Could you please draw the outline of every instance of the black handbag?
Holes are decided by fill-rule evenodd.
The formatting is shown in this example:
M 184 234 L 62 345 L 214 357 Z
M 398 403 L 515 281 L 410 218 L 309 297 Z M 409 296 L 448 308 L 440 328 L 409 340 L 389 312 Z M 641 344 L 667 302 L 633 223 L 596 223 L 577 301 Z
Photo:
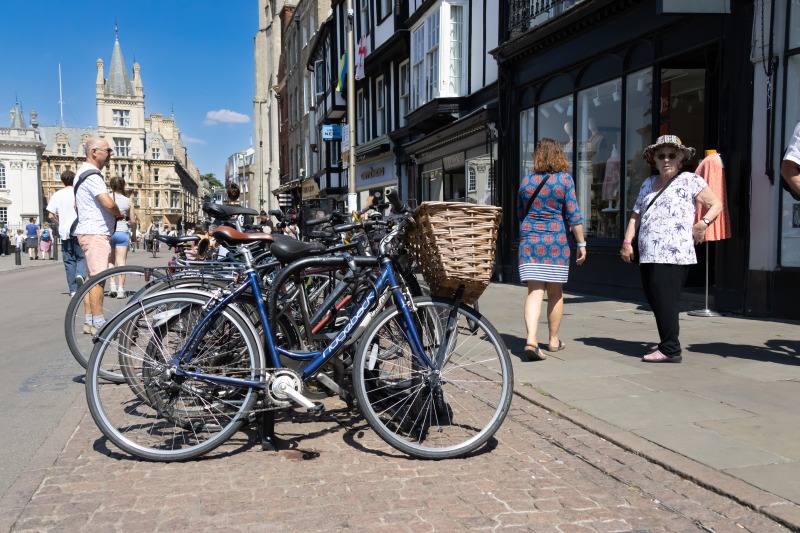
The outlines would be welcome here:
M 640 216 L 640 221 L 646 212 L 653 204 L 656 200 L 680 174 L 675 174 L 668 182 L 647 204 Z M 631 242 L 631 245 L 633 249 L 633 255 L 632 262 L 638 264 L 640 260 L 639 247 L 638 245 L 639 241 L 639 228 L 637 227 L 636 233 Z

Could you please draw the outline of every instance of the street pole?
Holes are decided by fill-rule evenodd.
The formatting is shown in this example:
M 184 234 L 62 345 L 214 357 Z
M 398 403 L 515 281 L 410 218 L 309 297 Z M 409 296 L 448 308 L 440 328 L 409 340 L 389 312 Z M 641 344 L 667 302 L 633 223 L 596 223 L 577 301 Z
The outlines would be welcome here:
M 358 205 L 356 187 L 356 157 L 355 152 L 357 136 L 356 127 L 356 118 L 355 63 L 354 40 L 354 13 L 353 0 L 347 0 L 346 8 L 348 21 L 346 38 L 347 46 L 347 119 L 349 131 L 348 172 L 349 183 L 348 204 L 348 210 L 352 212 L 358 210 Z

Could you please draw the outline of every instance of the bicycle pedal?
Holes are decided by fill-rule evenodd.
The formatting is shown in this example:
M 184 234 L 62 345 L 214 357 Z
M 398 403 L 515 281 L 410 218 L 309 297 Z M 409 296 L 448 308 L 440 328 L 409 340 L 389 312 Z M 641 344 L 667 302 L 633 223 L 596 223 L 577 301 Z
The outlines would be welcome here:
M 319 415 L 323 412 L 325 408 L 323 403 L 321 402 L 313 402 L 314 406 L 307 409 L 307 413 L 315 415 Z

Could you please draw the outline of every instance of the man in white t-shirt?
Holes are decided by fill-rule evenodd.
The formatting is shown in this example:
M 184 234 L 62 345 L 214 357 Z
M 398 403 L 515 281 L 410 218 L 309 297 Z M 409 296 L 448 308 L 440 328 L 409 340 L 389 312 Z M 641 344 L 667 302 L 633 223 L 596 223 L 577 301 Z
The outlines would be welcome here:
M 86 140 L 85 146 L 86 160 L 78 170 L 74 186 L 75 202 L 78 219 L 75 233 L 85 257 L 89 276 L 93 276 L 107 269 L 111 248 L 110 239 L 116 227 L 116 220 L 123 216 L 110 194 L 101 171 L 107 166 L 113 153 L 107 140 L 103 138 L 94 137 Z M 87 313 L 84 333 L 95 334 L 105 321 L 102 312 L 104 285 L 100 284 L 91 289 L 88 296 L 91 313 Z
M 800 196 L 800 121 L 795 128 L 793 134 L 783 158 L 781 166 L 781 174 L 793 192 L 793 196 Z
M 77 289 L 85 280 L 87 276 L 86 261 L 82 250 L 79 245 L 76 236 L 70 231 L 76 218 L 73 182 L 76 175 L 70 170 L 66 170 L 61 173 L 60 178 L 65 187 L 55 193 L 51 198 L 46 208 L 49 213 L 49 218 L 52 223 L 57 225 L 62 247 L 62 257 L 70 296 L 74 295 Z

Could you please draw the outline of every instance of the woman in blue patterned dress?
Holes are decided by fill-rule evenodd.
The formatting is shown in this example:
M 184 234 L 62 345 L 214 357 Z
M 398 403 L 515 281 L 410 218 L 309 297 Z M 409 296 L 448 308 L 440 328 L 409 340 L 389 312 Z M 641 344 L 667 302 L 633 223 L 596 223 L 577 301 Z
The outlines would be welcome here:
M 566 346 L 558 337 L 563 311 L 563 284 L 567 282 L 571 252 L 565 226 L 569 225 L 577 242 L 576 265 L 582 265 L 586 257 L 586 247 L 582 227 L 583 218 L 578 207 L 573 179 L 568 173 L 569 163 L 560 145 L 554 139 L 544 138 L 538 142 L 534 154 L 534 170 L 522 180 L 518 195 L 517 211 L 520 224 L 519 267 L 520 280 L 529 287 L 524 310 L 527 333 L 524 355 L 529 360 L 544 360 L 545 356 L 540 349 L 537 338 L 537 330 L 544 294 L 547 293 L 547 316 L 549 332 L 548 351 L 560 351 Z M 532 203 L 531 198 L 544 179 L 545 181 Z

